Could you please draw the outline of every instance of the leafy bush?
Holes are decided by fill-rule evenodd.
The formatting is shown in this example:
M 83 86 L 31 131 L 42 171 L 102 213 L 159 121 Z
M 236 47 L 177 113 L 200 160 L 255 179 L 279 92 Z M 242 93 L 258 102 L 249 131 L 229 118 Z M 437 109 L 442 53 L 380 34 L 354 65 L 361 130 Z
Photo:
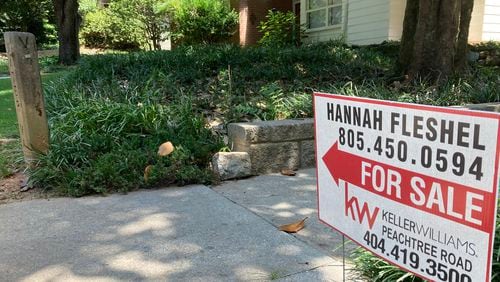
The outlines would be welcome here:
M 118 0 L 110 3 L 109 7 L 105 8 L 97 8 L 88 12 L 85 16 L 84 25 L 80 33 L 83 44 L 89 47 L 100 48 L 107 48 L 121 50 L 127 50 L 143 48 L 149 45 L 149 49 L 160 49 L 160 41 L 164 39 L 164 34 L 166 33 L 168 25 L 166 17 L 163 13 L 158 12 L 156 7 L 161 0 Z
M 94 0 L 78 0 L 79 6 L 79 13 L 85 18 L 86 15 L 91 12 L 95 12 L 98 8 L 98 1 Z
M 170 30 L 172 38 L 176 44 L 185 44 L 189 45 L 196 44 L 217 43 L 224 42 L 231 38 L 235 31 L 238 21 L 238 15 L 235 11 L 230 9 L 227 1 L 223 0 L 167 0 L 160 10 L 165 11 L 169 16 L 171 25 Z
M 262 34 L 262 38 L 259 40 L 259 44 L 278 47 L 300 45 L 301 37 L 305 34 L 293 12 L 285 12 L 270 10 L 266 16 L 266 21 L 261 22 L 258 27 L 259 32 Z
M 3 39 L 2 33 L 6 31 L 20 31 L 33 33 L 36 38 L 38 46 L 49 44 L 57 43 L 57 34 L 54 25 L 53 7 L 51 1 L 47 0 L 2 0 L 2 4 L 0 6 L 0 37 Z M 2 43 L 0 43 L 1 47 L 1 52 L 5 51 Z
M 120 50 L 127 50 L 138 49 L 146 43 L 145 39 L 142 33 L 137 20 L 132 19 L 126 20 L 120 16 L 111 8 L 101 8 L 87 14 L 85 18 L 84 24 L 80 32 L 80 38 L 85 46 L 93 48 L 104 48 Z
M 134 5 L 136 11 L 138 11 L 138 19 L 141 21 L 143 29 L 148 39 L 152 45 L 149 49 L 159 50 L 161 49 L 160 44 L 161 41 L 167 39 L 166 34 L 168 30 L 169 26 L 168 20 L 165 14 L 158 9 L 158 7 L 161 2 L 160 0 L 134 0 L 132 4 Z

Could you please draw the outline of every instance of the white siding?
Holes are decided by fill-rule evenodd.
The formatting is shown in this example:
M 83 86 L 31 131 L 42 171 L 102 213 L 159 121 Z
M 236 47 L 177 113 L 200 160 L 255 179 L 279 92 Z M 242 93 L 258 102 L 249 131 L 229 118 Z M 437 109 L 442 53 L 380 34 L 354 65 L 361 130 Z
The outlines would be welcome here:
M 482 41 L 483 33 L 483 21 L 484 7 L 485 9 L 484 2 L 486 0 L 474 0 L 474 5 L 471 17 L 470 27 L 469 30 L 469 42 L 478 42 Z
M 402 0 L 390 0 L 390 11 L 389 34 L 389 40 L 400 40 L 402 33 L 404 16 L 406 5 L 406 1 Z M 483 13 L 485 9 L 485 1 L 497 1 L 500 9 L 500 0 L 475 0 L 472 14 L 469 32 L 469 42 L 478 42 L 483 40 Z M 496 20 L 500 19 L 500 17 L 497 17 Z M 492 22 L 496 21 L 492 18 Z M 500 15 L 500 10 L 497 14 Z M 500 28 L 498 31 L 500 32 Z
M 312 42 L 325 41 L 344 36 L 347 43 L 352 44 L 361 45 L 379 43 L 386 40 L 400 40 L 402 32 L 404 16 L 406 4 L 406 0 L 344 0 L 343 10 L 344 8 L 343 28 L 326 28 L 307 31 L 307 41 Z M 500 0 L 475 0 L 471 20 L 469 34 L 469 42 L 475 42 L 493 40 L 500 40 Z M 306 20 L 306 14 L 305 10 L 306 0 L 301 0 L 302 9 L 301 18 L 301 23 L 305 24 Z
M 483 29 L 483 36 L 482 41 L 495 40 L 500 40 L 500 0 L 484 0 L 484 4 L 485 4 L 484 8 Z
M 401 39 L 402 34 L 404 17 L 406 5 L 406 1 L 402 0 L 390 0 L 390 11 L 389 34 L 389 40 L 394 40 L 396 41 Z
M 346 35 L 347 43 L 361 45 L 379 43 L 389 39 L 389 8 L 390 0 L 348 0 L 347 30 Z
M 342 27 L 328 27 L 311 30 L 306 30 L 306 37 L 304 41 L 309 42 L 322 42 L 340 38 L 344 37 L 344 32 Z M 306 26 L 307 22 L 307 14 L 306 10 L 307 0 L 301 0 L 301 17 L 300 21 L 302 25 Z M 343 0 L 343 16 L 342 20 L 344 25 L 346 18 L 346 2 L 344 2 L 348 0 Z

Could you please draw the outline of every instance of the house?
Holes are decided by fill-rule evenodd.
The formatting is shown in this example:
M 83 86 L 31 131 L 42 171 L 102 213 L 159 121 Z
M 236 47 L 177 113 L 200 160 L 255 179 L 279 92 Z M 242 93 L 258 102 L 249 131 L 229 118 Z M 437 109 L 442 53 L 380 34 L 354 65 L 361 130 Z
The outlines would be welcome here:
M 326 41 L 341 37 L 345 39 L 347 43 L 361 45 L 380 43 L 389 40 L 399 40 L 402 32 L 406 1 L 402 0 L 238 0 L 232 0 L 232 4 L 240 12 L 240 21 L 239 40 L 241 45 L 248 45 L 256 43 L 260 36 L 257 29 L 259 22 L 264 20 L 268 10 L 273 8 L 284 11 L 293 11 L 300 19 L 301 24 L 306 28 L 307 41 L 312 42 Z M 475 0 L 470 26 L 469 41 L 476 42 L 494 40 L 500 41 L 500 0 Z

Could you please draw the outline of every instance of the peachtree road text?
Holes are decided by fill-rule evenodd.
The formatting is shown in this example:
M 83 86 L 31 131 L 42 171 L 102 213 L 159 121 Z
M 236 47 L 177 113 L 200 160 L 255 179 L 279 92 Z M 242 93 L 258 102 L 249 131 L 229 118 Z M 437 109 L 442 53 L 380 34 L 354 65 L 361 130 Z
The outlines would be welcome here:
M 500 114 L 376 100 L 320 93 L 314 93 L 319 219 L 339 231 L 380 257 L 406 270 L 431 281 L 457 281 L 461 282 L 490 281 L 492 249 L 495 229 L 498 177 L 500 122 Z

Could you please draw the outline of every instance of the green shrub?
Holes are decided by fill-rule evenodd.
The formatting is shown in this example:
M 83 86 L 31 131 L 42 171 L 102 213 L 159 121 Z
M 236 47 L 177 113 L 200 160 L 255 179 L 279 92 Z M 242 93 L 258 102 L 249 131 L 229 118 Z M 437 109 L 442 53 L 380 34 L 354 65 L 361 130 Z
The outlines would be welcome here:
M 111 3 L 110 9 L 120 17 L 122 21 L 127 23 L 133 20 L 135 24 L 142 34 L 142 39 L 146 41 L 150 50 L 160 50 L 160 42 L 166 38 L 165 34 L 168 30 L 169 25 L 167 15 L 158 9 L 163 0 L 120 0 Z
M 264 45 L 278 47 L 291 46 L 296 45 L 296 46 L 300 45 L 301 39 L 304 33 L 293 12 L 283 12 L 270 10 L 266 16 L 266 20 L 260 23 L 258 27 L 259 32 L 262 34 L 262 38 L 259 40 L 259 44 Z
M 138 21 L 134 19 L 124 19 L 114 11 L 112 7 L 108 8 L 101 8 L 89 13 L 86 15 L 84 24 L 80 32 L 80 36 L 83 44 L 88 47 L 93 48 L 104 48 L 120 50 L 129 50 L 138 49 L 146 43 L 144 36 L 141 31 Z
M 190 45 L 195 44 L 218 43 L 228 41 L 235 32 L 236 27 L 238 23 L 238 14 L 229 8 L 229 3 L 225 0 L 166 0 L 161 10 L 166 12 L 169 16 L 170 20 L 170 30 L 172 38 L 176 44 L 185 44 Z
M 29 32 L 34 34 L 36 38 L 38 46 L 49 44 L 53 44 L 57 42 L 57 34 L 54 25 L 55 21 L 54 19 L 52 1 L 46 0 L 2 0 L 0 7 L 0 37 L 3 39 L 2 33 L 6 31 L 16 31 Z M 4 52 L 5 49 L 1 39 L 0 42 L 0 52 Z
M 98 1 L 94 0 L 78 0 L 79 6 L 79 12 L 82 16 L 84 19 L 86 15 L 91 12 L 95 12 L 98 8 Z
M 109 7 L 90 9 L 85 16 L 84 25 L 80 33 L 83 44 L 89 47 L 98 48 L 104 48 L 120 50 L 130 50 L 142 48 L 149 46 L 149 49 L 160 49 L 160 41 L 166 38 L 164 36 L 167 31 L 168 23 L 165 15 L 157 10 L 156 6 L 160 3 L 160 0 L 118 0 L 110 3 Z

